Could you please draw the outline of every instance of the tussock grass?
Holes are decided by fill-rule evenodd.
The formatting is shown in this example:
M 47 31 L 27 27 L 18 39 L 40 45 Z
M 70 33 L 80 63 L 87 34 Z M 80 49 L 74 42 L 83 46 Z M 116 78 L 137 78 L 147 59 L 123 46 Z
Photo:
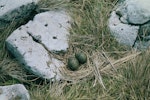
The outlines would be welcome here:
M 66 9 L 71 16 L 73 20 L 72 27 L 70 30 L 70 47 L 67 53 L 62 55 L 53 55 L 62 60 L 66 63 L 68 57 L 73 56 L 77 52 L 81 50 L 86 53 L 88 59 L 88 63 L 84 64 L 81 69 L 75 72 L 71 72 L 66 69 L 64 69 L 65 74 L 69 76 L 66 80 L 59 82 L 52 82 L 42 81 L 37 80 L 38 78 L 27 72 L 7 51 L 5 45 L 5 40 L 10 34 L 17 26 L 17 23 L 13 22 L 7 27 L 0 29 L 0 84 L 3 85 L 19 83 L 25 83 L 25 85 L 29 91 L 31 96 L 31 100 L 93 100 L 150 100 L 150 67 L 149 58 L 150 54 L 149 50 L 141 52 L 135 52 L 132 48 L 123 46 L 117 43 L 110 34 L 110 33 L 107 27 L 107 22 L 110 13 L 118 0 L 63 0 L 42 0 L 39 4 L 39 9 L 36 10 L 39 12 L 47 10 L 62 9 Z

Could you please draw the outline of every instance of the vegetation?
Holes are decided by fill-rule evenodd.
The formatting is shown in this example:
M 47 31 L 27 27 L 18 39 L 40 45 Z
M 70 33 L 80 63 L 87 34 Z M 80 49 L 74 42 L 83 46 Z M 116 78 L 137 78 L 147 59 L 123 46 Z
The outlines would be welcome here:
M 77 81 L 72 81 L 52 82 L 42 81 L 35 76 L 25 70 L 6 49 L 5 42 L 6 38 L 10 35 L 13 30 L 21 24 L 13 21 L 8 26 L 0 29 L 0 85 L 6 85 L 18 83 L 23 83 L 30 92 L 31 100 L 81 100 L 79 99 L 86 100 L 150 100 L 150 76 L 149 78 L 150 72 L 150 50 L 142 51 L 137 51 L 140 52 L 137 56 L 118 65 L 118 67 L 112 65 L 116 70 L 114 71 L 104 72 L 101 74 L 102 82 L 99 81 L 94 73 L 89 75 L 89 74 L 82 78 L 84 79 Z M 97 54 L 102 54 L 107 60 L 110 64 L 116 61 L 122 61 L 121 58 L 130 56 L 134 53 L 138 53 L 134 49 L 127 47 L 121 45 L 116 42 L 110 34 L 109 30 L 107 27 L 107 21 L 111 12 L 118 0 L 57 0 L 42 0 L 39 4 L 39 8 L 41 8 L 36 11 L 49 10 L 53 10 L 66 8 L 69 13 L 74 21 L 72 24 L 72 29 L 70 29 L 71 36 L 70 37 L 70 47 L 68 52 L 66 55 L 67 57 L 76 52 L 82 50 L 86 53 L 88 62 L 86 66 L 91 66 L 85 69 L 92 68 L 96 68 L 93 64 L 92 60 Z

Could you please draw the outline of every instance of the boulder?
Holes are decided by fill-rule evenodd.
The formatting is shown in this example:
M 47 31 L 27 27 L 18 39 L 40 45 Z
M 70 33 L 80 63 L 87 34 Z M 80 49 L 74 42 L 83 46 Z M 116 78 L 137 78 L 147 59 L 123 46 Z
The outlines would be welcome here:
M 150 8 L 149 10 L 150 6 L 150 0 L 124 0 L 118 7 L 116 10 L 117 14 L 119 15 L 121 20 L 123 23 L 138 24 L 143 24 L 149 21 L 150 19 Z
M 65 11 L 59 11 L 55 12 L 53 11 L 50 11 L 42 13 L 36 15 L 33 21 L 29 21 L 26 25 L 23 25 L 14 31 L 6 40 L 6 45 L 9 51 L 17 58 L 19 62 L 23 64 L 27 70 L 28 70 L 39 77 L 50 80 L 53 79 L 59 80 L 63 78 L 60 72 L 61 68 L 65 66 L 64 63 L 56 58 L 54 58 L 51 52 L 55 51 L 59 52 L 62 51 L 66 51 L 68 47 L 68 39 L 67 35 L 69 35 L 69 33 L 68 29 L 70 26 L 69 22 L 70 18 Z
M 131 25 L 122 23 L 119 19 L 119 17 L 114 10 L 111 14 L 111 15 L 108 22 L 108 26 L 110 30 L 111 33 L 119 43 L 130 46 L 133 46 L 134 43 L 138 34 L 139 26 Z
M 6 26 L 4 25 L 12 21 L 13 20 L 21 20 L 21 19 L 30 17 L 30 16 L 33 11 L 34 9 L 35 11 L 36 5 L 37 4 L 39 0 L 0 0 L 0 27 Z
M 64 66 L 62 62 L 52 57 L 46 49 L 41 44 L 36 42 L 27 32 L 27 30 L 26 26 L 22 26 L 16 30 L 7 38 L 6 43 L 8 49 L 18 60 L 18 61 L 24 65 L 25 65 L 25 68 L 34 74 L 42 78 L 47 79 L 55 78 L 59 80 L 60 78 L 59 74 L 58 67 L 62 67 Z
M 4 86 L 0 86 L 0 100 L 30 100 L 30 97 L 28 91 L 24 86 L 25 85 L 20 84 L 16 84 L 14 85 Z
M 150 45 L 150 41 L 149 43 L 150 37 L 150 8 L 149 10 L 150 5 L 150 1 L 148 0 L 119 0 L 118 5 L 117 3 L 116 7 L 114 11 L 113 10 L 110 17 L 108 21 L 108 26 L 110 30 L 110 32 L 120 44 L 124 44 L 129 46 L 133 46 L 135 48 L 141 49 L 145 49 L 149 47 Z

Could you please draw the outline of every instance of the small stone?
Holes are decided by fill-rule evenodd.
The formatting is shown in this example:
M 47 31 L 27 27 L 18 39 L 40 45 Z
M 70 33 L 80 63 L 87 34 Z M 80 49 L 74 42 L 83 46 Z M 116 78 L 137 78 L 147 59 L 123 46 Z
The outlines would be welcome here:
M 25 100 L 30 100 L 30 96 L 27 89 L 23 86 L 25 85 L 20 84 L 16 84 L 14 85 L 4 86 L 0 86 L 0 89 L 3 91 L 0 95 L 0 100 L 18 100 L 17 98 L 19 98 L 19 100 Z

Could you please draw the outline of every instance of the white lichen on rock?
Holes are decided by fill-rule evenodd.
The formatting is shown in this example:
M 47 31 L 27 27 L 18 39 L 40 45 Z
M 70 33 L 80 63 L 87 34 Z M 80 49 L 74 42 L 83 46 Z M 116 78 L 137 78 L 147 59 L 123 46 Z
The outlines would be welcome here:
M 44 47 L 40 44 L 34 41 L 32 37 L 27 33 L 26 28 L 24 25 L 16 30 L 7 38 L 6 43 L 8 49 L 21 63 L 25 65 L 26 69 L 27 69 L 36 75 L 42 78 L 47 79 L 55 78 L 59 80 L 60 78 L 59 74 L 58 67 L 62 67 L 64 66 L 62 62 L 52 57 Z
M 70 18 L 66 11 L 49 11 L 48 12 L 44 12 L 36 15 L 33 20 L 34 21 L 30 21 L 25 25 L 23 25 L 17 29 L 7 38 L 6 43 L 8 50 L 18 59 L 20 63 L 22 63 L 25 67 L 27 69 L 34 74 L 44 79 L 48 79 L 49 80 L 54 79 L 58 80 L 62 79 L 62 75 L 60 73 L 60 69 L 65 66 L 63 62 L 53 57 L 53 55 L 49 52 L 58 51 L 56 52 L 62 51 L 66 51 L 69 46 L 68 43 L 68 38 L 70 25 Z
M 71 19 L 68 14 L 64 11 L 48 11 L 50 12 L 46 12 L 38 14 L 34 17 L 33 21 L 31 21 L 26 24 L 27 30 L 28 33 L 32 36 L 38 41 L 42 43 L 49 51 L 54 52 L 64 51 L 66 52 L 69 47 L 68 43 L 68 39 L 70 24 Z

